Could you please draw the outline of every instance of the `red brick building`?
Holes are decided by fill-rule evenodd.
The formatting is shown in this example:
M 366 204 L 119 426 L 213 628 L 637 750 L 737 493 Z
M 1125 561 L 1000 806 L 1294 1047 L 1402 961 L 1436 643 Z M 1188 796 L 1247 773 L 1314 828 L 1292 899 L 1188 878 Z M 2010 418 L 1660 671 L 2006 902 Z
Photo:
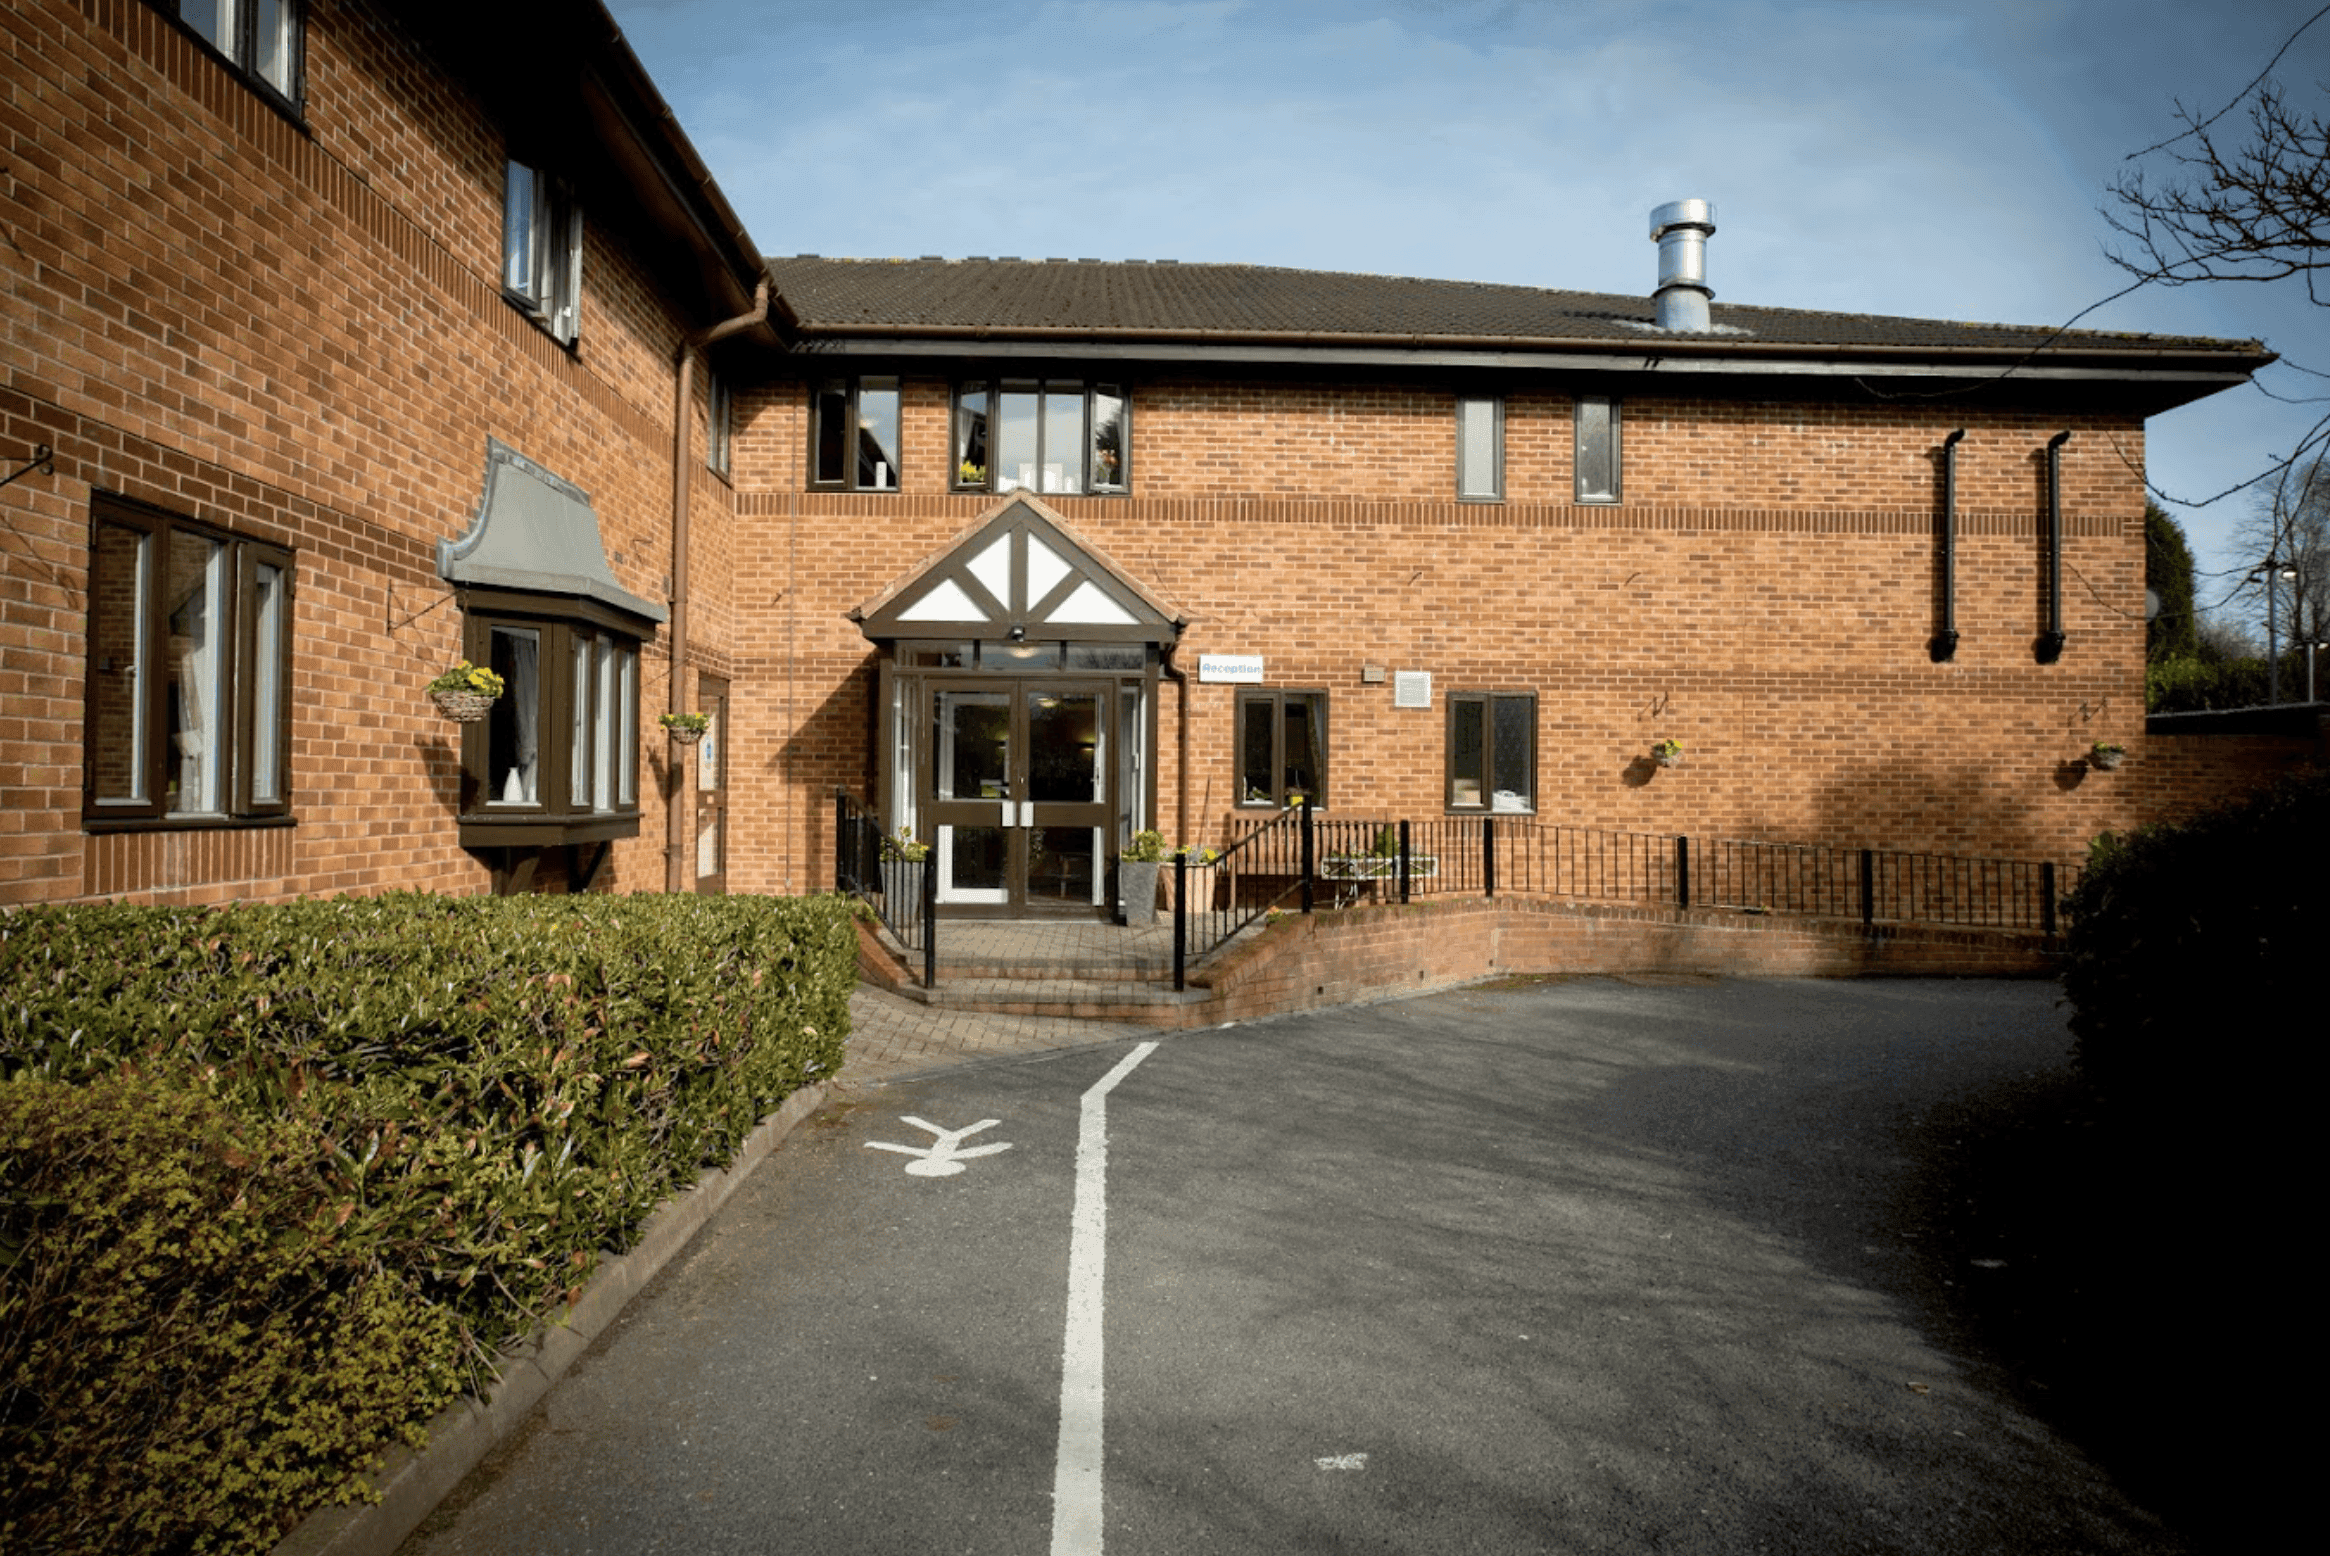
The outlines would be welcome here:
M 1028 259 L 765 262 L 602 9 L 587 0 L 516 18 L 356 0 L 27 0 L 0 19 L 7 81 L 0 515 L 0 903 L 110 896 L 196 901 L 389 888 L 811 890 L 827 883 L 836 786 L 941 845 L 947 899 L 965 912 L 1106 912 L 1115 843 L 1140 824 L 1209 843 L 1302 793 L 1332 816 L 1522 815 L 1605 827 L 2061 859 L 2092 835 L 2189 805 L 2206 764 L 2151 752 L 2142 733 L 2144 418 L 2242 380 L 2270 358 L 2258 345 L 1710 306 L 1696 255 L 1709 212 L 1671 212 L 1662 299 L 1237 267 Z M 439 718 L 421 689 L 464 654 L 511 681 L 491 718 L 463 727 Z M 671 745 L 654 716 L 677 707 L 715 716 L 702 746 Z M 2085 765 L 2096 739 L 2133 748 L 2120 773 Z

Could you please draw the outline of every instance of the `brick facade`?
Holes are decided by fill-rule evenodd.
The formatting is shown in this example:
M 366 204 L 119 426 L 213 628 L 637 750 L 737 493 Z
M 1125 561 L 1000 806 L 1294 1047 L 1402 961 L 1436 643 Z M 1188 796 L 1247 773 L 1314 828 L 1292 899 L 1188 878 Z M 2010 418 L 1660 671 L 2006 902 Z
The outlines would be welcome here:
M 730 314 L 694 277 L 710 262 L 640 215 L 613 158 L 585 191 L 579 337 L 568 350 L 501 293 L 504 162 L 542 155 L 503 103 L 379 0 L 317 0 L 306 8 L 304 101 L 288 116 L 143 0 L 28 0 L 0 18 L 7 147 L 0 196 L 9 281 L 0 308 L 0 456 L 51 445 L 55 467 L 0 488 L 0 904 L 108 896 L 192 902 L 400 888 L 492 890 L 497 857 L 461 842 L 461 742 L 419 688 L 460 653 L 462 615 L 436 550 L 471 527 L 491 438 L 588 493 L 616 583 L 657 603 L 672 597 L 675 363 L 683 342 Z M 1613 828 L 2065 859 L 2097 832 L 2176 812 L 2311 754 L 2305 741 L 2251 741 L 2236 755 L 2156 754 L 2143 737 L 2143 416 L 2107 394 L 2009 389 L 1966 400 L 1854 397 L 1828 379 L 1795 388 L 1635 385 L 1623 392 L 1623 502 L 1573 501 L 1574 394 L 1600 391 L 1591 375 L 1505 374 L 1502 502 L 1457 502 L 1455 395 L 1484 392 L 1478 373 L 1076 364 L 1070 345 L 1061 371 L 1124 382 L 1131 394 L 1130 495 L 1046 499 L 1080 537 L 1190 617 L 1174 663 L 1224 651 L 1264 656 L 1267 684 L 1329 694 L 1333 812 L 1428 817 L 1442 812 L 1448 692 L 1534 693 L 1538 816 Z M 960 370 L 904 370 L 897 493 L 808 491 L 809 376 L 766 334 L 717 348 L 713 364 L 737 393 L 731 476 L 702 469 L 705 372 L 692 383 L 688 666 L 731 681 L 727 886 L 785 893 L 829 884 L 832 789 L 874 789 L 875 649 L 846 614 L 943 549 L 997 500 L 951 492 L 950 384 L 1023 371 L 964 350 Z M 290 816 L 282 825 L 102 827 L 84 823 L 93 498 L 109 493 L 293 553 Z M 1253 818 L 1232 805 L 1232 688 L 1162 684 L 1156 769 L 1165 829 L 1212 842 Z M 637 834 L 616 840 L 594 887 L 657 890 L 665 883 L 666 793 L 694 801 L 652 719 L 672 702 L 669 628 L 642 635 Z M 1956 657 L 1933 662 L 1941 441 L 1959 426 Z M 2042 665 L 2046 441 L 2065 429 L 2063 656 Z M 1433 708 L 1401 711 L 1368 666 L 1432 673 Z M 2079 760 L 2102 737 L 2130 745 L 2129 767 L 2105 776 Z M 1683 766 L 1656 770 L 1644 755 L 1661 736 L 1685 743 Z M 549 850 L 534 884 L 559 885 L 577 858 Z

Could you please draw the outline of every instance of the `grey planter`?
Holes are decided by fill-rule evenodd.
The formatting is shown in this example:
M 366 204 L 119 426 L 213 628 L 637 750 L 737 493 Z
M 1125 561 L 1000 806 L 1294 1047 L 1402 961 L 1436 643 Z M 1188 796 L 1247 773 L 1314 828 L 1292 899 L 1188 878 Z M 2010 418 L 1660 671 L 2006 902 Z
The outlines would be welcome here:
M 1126 861 L 1119 864 L 1119 893 L 1124 922 L 1128 926 L 1150 926 L 1158 922 L 1159 880 L 1163 865 L 1158 861 Z

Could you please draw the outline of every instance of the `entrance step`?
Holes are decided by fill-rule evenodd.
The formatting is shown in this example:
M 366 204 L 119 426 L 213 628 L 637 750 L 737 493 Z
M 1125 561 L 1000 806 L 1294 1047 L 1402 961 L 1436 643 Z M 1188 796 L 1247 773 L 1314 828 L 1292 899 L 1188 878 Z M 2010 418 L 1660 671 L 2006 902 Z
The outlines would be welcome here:
M 1138 982 L 1116 977 L 975 977 L 944 969 L 936 988 L 915 987 L 896 991 L 931 1007 L 996 1014 L 1061 1017 L 1176 1028 L 1200 1022 L 1213 991 L 1199 987 L 1176 993 L 1168 979 L 1163 983 Z

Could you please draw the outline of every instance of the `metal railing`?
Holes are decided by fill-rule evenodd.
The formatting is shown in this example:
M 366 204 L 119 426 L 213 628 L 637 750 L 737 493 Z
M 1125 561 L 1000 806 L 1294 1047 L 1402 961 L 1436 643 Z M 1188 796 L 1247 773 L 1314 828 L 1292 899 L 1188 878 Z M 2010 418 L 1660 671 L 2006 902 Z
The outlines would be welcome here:
M 1318 817 L 1298 806 L 1265 823 L 1225 850 L 1213 882 L 1176 889 L 1176 988 L 1185 987 L 1186 970 L 1266 912 L 1300 897 L 1302 910 L 1439 896 L 1497 896 L 1500 892 L 1672 907 L 1858 919 L 1865 925 L 1906 924 L 2057 932 L 2060 895 L 2076 880 L 2053 862 L 1637 833 L 1550 824 L 1516 816 L 1446 817 L 1417 821 Z
M 846 789 L 835 790 L 835 888 L 867 903 L 905 950 L 921 953 L 924 987 L 935 987 L 937 958 L 936 915 L 937 860 L 934 848 L 925 845 L 921 860 L 900 858 L 898 845 L 886 836 L 872 812 L 858 802 Z
M 1317 832 L 1308 806 L 1295 806 L 1265 821 L 1221 850 L 1211 863 L 1193 866 L 1185 853 L 1174 858 L 1171 871 L 1174 923 L 1174 987 L 1185 989 L 1188 964 L 1214 951 L 1268 912 L 1299 896 L 1301 912 L 1312 912 L 1316 898 Z

